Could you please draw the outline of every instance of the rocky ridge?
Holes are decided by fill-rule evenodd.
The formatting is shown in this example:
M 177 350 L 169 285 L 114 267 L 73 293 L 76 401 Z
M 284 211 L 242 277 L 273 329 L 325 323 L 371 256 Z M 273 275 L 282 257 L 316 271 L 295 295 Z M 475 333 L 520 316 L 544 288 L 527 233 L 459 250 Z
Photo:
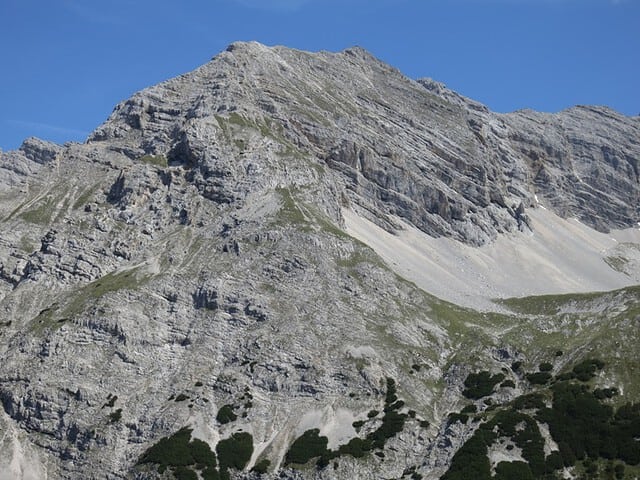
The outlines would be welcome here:
M 238 42 L 195 71 L 140 92 L 116 107 L 109 119 L 82 144 L 57 145 L 29 138 L 18 151 L 0 153 L 0 358 L 1 444 L 0 463 L 12 478 L 156 478 L 156 470 L 135 465 L 148 446 L 188 425 L 212 447 L 240 429 L 253 435 L 254 451 L 247 470 L 263 459 L 270 460 L 269 476 L 290 478 L 397 477 L 412 465 L 426 478 L 439 478 L 473 428 L 447 422 L 447 415 L 464 402 L 460 394 L 465 375 L 476 366 L 499 371 L 517 360 L 538 361 L 551 350 L 553 341 L 537 333 L 541 324 L 548 334 L 574 332 L 582 339 L 556 368 L 578 359 L 587 344 L 610 353 L 615 341 L 634 351 L 635 337 L 627 331 L 636 299 L 633 292 L 607 298 L 605 310 L 590 304 L 583 318 L 554 323 L 544 316 L 527 318 L 526 340 L 513 336 L 509 326 L 517 314 L 485 315 L 440 301 L 394 273 L 370 248 L 343 232 L 345 207 L 392 233 L 406 223 L 431 236 L 450 238 L 472 246 L 488 245 L 504 234 L 525 235 L 533 228 L 527 213 L 542 203 L 562 217 L 574 217 L 600 231 L 633 227 L 640 221 L 639 193 L 640 121 L 601 107 L 577 107 L 554 115 L 526 111 L 499 115 L 431 80 L 412 81 L 357 47 L 338 53 L 312 53 Z M 385 378 L 394 378 L 405 403 L 406 427 L 390 439 L 382 457 L 341 457 L 336 470 L 315 472 L 284 467 L 285 454 L 294 439 L 310 428 L 319 428 L 333 448 L 361 434 L 349 421 L 366 420 L 368 410 L 384 408 Z M 236 404 L 240 418 L 227 425 L 215 420 L 220 408 Z M 495 395 L 504 402 L 530 387 L 520 378 L 515 391 L 502 390 Z M 619 374 L 618 382 L 633 393 L 633 374 Z M 605 318 L 611 331 L 605 343 L 599 333 Z M 374 432 L 379 419 L 364 428 Z

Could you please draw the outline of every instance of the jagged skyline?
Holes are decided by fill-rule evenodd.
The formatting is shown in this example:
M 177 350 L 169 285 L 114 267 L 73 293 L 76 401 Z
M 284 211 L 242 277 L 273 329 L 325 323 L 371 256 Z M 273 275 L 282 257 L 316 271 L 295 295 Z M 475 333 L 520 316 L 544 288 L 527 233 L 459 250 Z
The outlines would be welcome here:
M 382 0 L 345 2 L 308 0 L 231 0 L 190 2 L 189 8 L 178 8 L 167 0 L 131 2 L 120 0 L 98 4 L 74 0 L 48 2 L 8 0 L 0 5 L 0 17 L 7 19 L 0 32 L 3 74 L 0 78 L 0 149 L 16 149 L 24 138 L 33 135 L 58 142 L 82 140 L 108 116 L 113 106 L 137 90 L 192 69 L 205 62 L 235 40 L 256 40 L 269 45 L 283 45 L 306 50 L 340 50 L 358 44 L 413 78 L 431 77 L 499 112 L 528 108 L 544 111 L 557 111 L 576 104 L 605 104 L 629 116 L 640 113 L 640 99 L 634 82 L 640 73 L 637 52 L 640 48 L 637 20 L 640 16 L 640 3 L 635 0 L 468 0 L 419 2 Z

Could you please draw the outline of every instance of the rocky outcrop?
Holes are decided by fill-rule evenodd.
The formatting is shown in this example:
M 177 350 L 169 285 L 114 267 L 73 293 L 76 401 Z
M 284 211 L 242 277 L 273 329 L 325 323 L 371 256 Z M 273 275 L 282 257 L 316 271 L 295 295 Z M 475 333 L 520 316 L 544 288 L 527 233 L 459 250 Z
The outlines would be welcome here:
M 638 169 L 640 125 L 637 118 L 628 118 L 606 108 L 578 107 L 554 115 L 526 111 L 501 116 L 429 79 L 414 82 L 357 47 L 337 54 L 326 53 L 310 54 L 278 47 L 269 48 L 253 43 L 237 43 L 196 71 L 141 92 L 117 107 L 107 122 L 90 135 L 89 142 L 107 142 L 123 151 L 166 155 L 170 163 L 190 166 L 192 180 L 203 196 L 219 203 L 240 202 L 248 192 L 262 187 L 251 171 L 265 166 L 247 160 L 275 150 L 290 154 L 296 152 L 330 168 L 350 199 L 377 221 L 386 214 L 400 216 L 432 236 L 448 236 L 476 246 L 492 241 L 498 234 L 527 227 L 516 210 L 537 207 L 538 201 L 565 217 L 573 216 L 600 230 L 633 226 L 640 219 L 638 209 Z

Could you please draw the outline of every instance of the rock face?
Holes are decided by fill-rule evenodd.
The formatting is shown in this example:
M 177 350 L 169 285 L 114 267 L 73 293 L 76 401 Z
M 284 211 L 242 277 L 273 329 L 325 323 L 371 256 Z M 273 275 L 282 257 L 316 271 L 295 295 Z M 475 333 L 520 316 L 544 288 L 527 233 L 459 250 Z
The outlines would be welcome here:
M 431 80 L 412 81 L 357 47 L 338 53 L 310 53 L 252 43 L 236 43 L 197 70 L 142 91 L 117 106 L 111 116 L 84 143 L 59 146 L 31 138 L 16 152 L 0 153 L 0 427 L 0 473 L 0 478 L 157 478 L 157 468 L 137 464 L 146 448 L 186 426 L 212 447 L 241 429 L 253 436 L 253 453 L 244 470 L 269 459 L 268 478 L 397 478 L 410 467 L 428 478 L 439 478 L 471 429 L 449 425 L 445 416 L 460 405 L 463 377 L 475 366 L 499 370 L 518 358 L 534 361 L 547 346 L 509 336 L 502 323 L 438 300 L 392 272 L 370 248 L 344 233 L 342 211 L 346 207 L 392 233 L 403 221 L 434 237 L 448 237 L 472 246 L 489 244 L 502 234 L 524 235 L 532 228 L 527 212 L 542 204 L 563 217 L 575 217 L 599 231 L 632 227 L 640 221 L 640 121 L 600 107 L 577 107 L 555 115 L 524 111 L 501 116 Z M 285 467 L 285 452 L 302 432 L 318 427 L 332 448 L 375 431 L 383 421 L 366 413 L 386 408 L 387 377 L 395 379 L 406 422 L 388 441 L 382 456 L 345 457 L 321 472 Z M 625 333 L 627 318 L 614 317 L 610 339 L 632 345 L 636 337 Z M 584 342 L 600 341 L 594 321 L 544 328 L 594 332 Z M 226 424 L 215 418 L 223 405 L 233 405 L 236 419 Z M 538 319 L 531 318 L 527 328 L 537 332 Z M 256 478 L 258 474 L 234 471 L 239 477 Z

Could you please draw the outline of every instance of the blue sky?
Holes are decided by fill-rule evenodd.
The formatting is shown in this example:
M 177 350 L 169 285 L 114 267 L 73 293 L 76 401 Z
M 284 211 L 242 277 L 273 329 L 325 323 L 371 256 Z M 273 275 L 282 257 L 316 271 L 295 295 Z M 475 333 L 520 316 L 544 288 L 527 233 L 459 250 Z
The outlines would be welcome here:
M 81 141 L 109 115 L 115 104 L 140 89 L 198 67 L 235 40 L 256 40 L 269 45 L 279 44 L 306 50 L 340 50 L 358 44 L 413 78 L 429 76 L 501 113 L 523 108 L 554 112 L 576 104 L 605 104 L 629 116 L 640 114 L 640 0 L 194 0 L 186 2 L 159 0 L 0 0 L 0 149 L 16 149 L 24 138 L 32 135 L 58 142 Z

